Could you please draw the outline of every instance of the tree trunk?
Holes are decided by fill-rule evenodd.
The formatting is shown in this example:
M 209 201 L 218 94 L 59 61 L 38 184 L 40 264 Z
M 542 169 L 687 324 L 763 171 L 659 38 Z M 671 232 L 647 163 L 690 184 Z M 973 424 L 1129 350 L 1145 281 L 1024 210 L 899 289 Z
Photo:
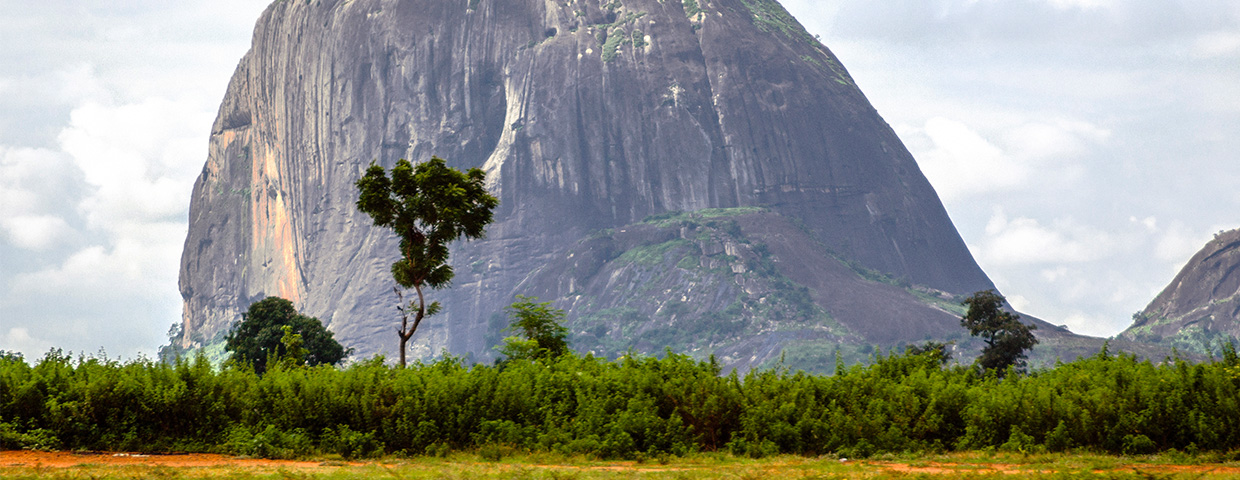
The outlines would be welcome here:
M 414 288 L 418 296 L 418 310 L 416 311 L 414 321 L 412 326 L 408 326 L 408 314 L 402 308 L 402 326 L 398 331 L 400 342 L 399 364 L 400 368 L 405 368 L 407 364 L 406 358 L 407 352 L 407 343 L 414 333 L 425 315 L 425 299 L 420 285 L 415 284 Z M 402 303 L 404 298 L 397 291 Z

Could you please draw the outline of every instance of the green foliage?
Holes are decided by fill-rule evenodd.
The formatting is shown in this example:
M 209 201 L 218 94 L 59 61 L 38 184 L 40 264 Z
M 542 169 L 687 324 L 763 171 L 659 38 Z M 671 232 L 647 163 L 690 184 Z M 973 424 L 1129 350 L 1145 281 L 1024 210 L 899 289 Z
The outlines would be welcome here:
M 550 308 L 551 302 L 535 303 L 538 298 L 519 295 L 514 303 L 507 308 L 512 319 L 512 323 L 505 331 L 516 332 L 519 336 L 508 337 L 504 339 L 504 344 L 498 347 L 499 351 L 511 360 L 549 360 L 570 352 L 566 338 L 568 330 L 561 324 L 565 314 L 563 310 Z
M 267 370 L 271 359 L 287 362 L 290 366 L 308 364 L 312 366 L 324 364 L 336 365 L 352 352 L 343 348 L 333 337 L 333 333 L 324 328 L 319 319 L 298 314 L 291 301 L 272 296 L 252 304 L 239 323 L 233 325 L 226 338 L 225 350 L 233 353 L 230 361 L 252 366 L 257 373 L 262 374 Z
M 800 39 L 811 44 L 818 44 L 817 40 L 805 30 L 803 26 L 775 0 L 741 0 L 752 15 L 752 22 L 761 30 L 767 32 L 780 32 L 790 39 Z
M 401 259 L 392 265 L 393 277 L 400 286 L 407 288 L 424 285 L 434 288 L 442 288 L 450 282 L 453 276 L 452 268 L 447 262 L 449 254 L 448 244 L 462 237 L 476 239 L 484 237 L 486 227 L 493 219 L 492 211 L 498 204 L 498 200 L 487 192 L 484 185 L 485 174 L 481 169 L 472 168 L 465 172 L 449 167 L 443 159 L 433 158 L 414 167 L 408 160 L 401 160 L 392 168 L 390 178 L 382 166 L 372 163 L 363 177 L 356 182 L 359 192 L 358 209 L 372 217 L 376 226 L 392 228 L 400 238 Z
M 261 427 L 250 428 L 245 426 L 239 426 L 228 432 L 227 441 L 223 446 L 225 451 L 234 455 L 279 459 L 291 459 L 307 456 L 313 452 L 311 440 L 302 429 L 295 429 L 290 432 L 285 432 L 272 425 L 266 425 Z
M 756 206 L 746 206 L 744 207 L 720 208 L 703 209 L 691 212 L 671 211 L 645 217 L 642 222 L 663 227 L 682 224 L 686 222 L 694 223 L 700 220 L 709 220 L 748 214 L 768 212 L 767 208 Z
M 691 18 L 695 16 L 703 11 L 696 0 L 682 0 L 683 8 L 686 16 Z
M 60 448 L 60 442 L 53 432 L 46 429 L 31 429 L 20 433 L 16 426 L 8 423 L 0 423 L 0 451 L 7 450 L 41 450 L 45 451 L 56 450 Z
M 648 43 L 645 39 L 645 34 L 640 30 L 635 29 L 630 34 L 631 38 L 631 42 L 634 48 L 640 48 L 644 47 L 648 45 Z
M 443 159 L 434 157 L 415 166 L 401 158 L 392 169 L 390 177 L 383 167 L 372 162 L 365 174 L 355 183 L 359 190 L 358 209 L 372 217 L 375 226 L 391 228 L 400 238 L 401 259 L 392 264 L 391 270 L 394 280 L 402 287 L 416 290 L 417 298 L 406 306 L 399 290 L 396 291 L 401 303 L 402 324 L 399 330 L 399 365 L 406 366 L 406 344 L 424 318 L 439 311 L 439 303 L 426 304 L 423 287 L 437 289 L 446 287 L 454 276 L 453 268 L 448 263 L 449 243 L 461 238 L 478 239 L 485 236 L 485 226 L 492 222 L 494 208 L 498 206 L 499 200 L 488 193 L 485 187 L 485 174 L 480 168 L 471 168 L 466 173 L 447 166 Z M 409 326 L 409 316 L 412 311 L 413 323 Z
M 618 31 L 616 34 L 609 35 L 603 44 L 601 57 L 604 62 L 609 62 L 613 60 L 617 54 L 617 50 L 622 43 L 628 43 L 632 41 L 625 35 L 621 35 Z
M 324 451 L 338 454 L 347 460 L 376 457 L 384 453 L 384 444 L 377 440 L 375 431 L 362 432 L 353 430 L 347 425 L 340 425 L 335 428 L 325 428 L 321 437 L 321 446 Z
M 0 360 L 0 448 L 59 448 L 75 450 L 206 451 L 279 458 L 334 454 L 355 459 L 390 453 L 445 455 L 449 451 L 473 451 L 497 461 L 518 452 L 536 451 L 604 458 L 649 459 L 720 450 L 754 458 L 777 454 L 867 456 L 892 452 L 937 452 L 964 449 L 994 449 L 1028 453 L 1077 449 L 1133 454 L 1168 451 L 1233 453 L 1240 445 L 1240 370 L 1226 360 L 1195 365 L 1175 358 L 1156 364 L 1129 356 L 1098 355 L 1025 376 L 995 377 L 964 367 L 945 367 L 931 354 L 876 355 L 872 365 L 839 366 L 835 376 L 819 376 L 774 369 L 722 375 L 718 364 L 668 352 L 661 358 L 629 356 L 613 361 L 570 353 L 536 362 L 518 358 L 501 365 L 468 365 L 454 356 L 401 369 L 387 366 L 381 356 L 346 367 L 273 368 L 261 376 L 245 368 L 213 369 L 203 356 L 167 363 L 139 360 L 123 363 L 103 358 L 71 358 L 55 350 L 35 363 Z
M 983 337 L 985 344 L 977 363 L 986 370 L 993 371 L 1001 376 L 1010 368 L 1022 373 L 1026 365 L 1026 352 L 1039 342 L 1032 332 L 1036 325 L 1019 323 L 1020 316 L 1004 310 L 1005 298 L 993 290 L 978 291 L 961 303 L 968 308 L 961 321 L 961 325 L 970 331 L 970 335 Z
M 283 336 L 280 340 L 285 352 L 284 356 L 279 359 L 282 364 L 287 368 L 297 367 L 305 365 L 305 359 L 309 351 L 303 347 L 304 342 L 301 335 L 293 332 L 292 326 L 288 325 L 282 326 Z
M 649 266 L 663 263 L 668 252 L 691 246 L 693 242 L 683 239 L 675 239 L 658 244 L 638 246 L 624 252 L 619 258 L 621 260 Z
M 639 47 L 645 46 L 644 36 L 640 31 L 635 29 L 631 32 L 625 32 L 624 28 L 640 18 L 646 15 L 646 12 L 627 12 L 624 17 L 608 24 L 596 24 L 598 31 L 596 38 L 602 45 L 601 59 L 605 62 L 610 62 L 615 58 L 621 45 L 627 44 Z M 604 7 L 614 11 L 622 6 L 619 1 L 608 4 Z
M 946 342 L 928 341 L 920 345 L 910 345 L 905 348 L 906 353 L 910 355 L 924 355 L 936 360 L 942 365 L 945 365 L 952 360 L 952 354 L 950 350 L 953 344 L 952 342 Z

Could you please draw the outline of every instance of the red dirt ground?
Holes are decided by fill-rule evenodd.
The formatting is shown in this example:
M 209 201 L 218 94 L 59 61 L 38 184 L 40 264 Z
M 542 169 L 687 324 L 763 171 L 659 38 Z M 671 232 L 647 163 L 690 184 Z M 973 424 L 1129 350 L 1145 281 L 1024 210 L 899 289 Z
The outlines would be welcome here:
M 28 467 L 67 468 L 87 464 L 114 466 L 124 466 L 139 465 L 175 467 L 218 467 L 225 466 L 248 467 L 280 467 L 306 469 L 317 469 L 327 466 L 323 462 L 257 459 L 248 459 L 212 454 L 150 454 L 99 452 L 80 453 L 70 452 L 14 451 L 0 451 L 0 468 L 11 467 Z M 366 464 L 354 462 L 333 464 L 333 466 L 360 466 Z
M 149 454 L 102 452 L 84 452 L 0 451 L 0 471 L 6 468 L 42 468 L 65 469 L 87 465 L 112 466 L 213 467 L 235 467 L 260 470 L 287 469 L 318 471 L 347 466 L 367 466 L 368 462 L 334 462 L 279 460 L 240 458 L 214 454 Z M 1013 474 L 1034 472 L 1015 464 L 1005 464 L 932 462 L 914 465 L 903 463 L 861 460 L 859 463 L 878 469 L 895 472 L 932 475 L 968 472 Z M 1240 467 L 1207 464 L 1203 465 L 1131 464 L 1105 470 L 1114 472 L 1133 471 L 1146 473 L 1240 475 Z M 572 467 L 545 465 L 529 465 L 556 469 L 607 470 L 628 470 L 637 467 L 632 461 L 613 465 Z M 643 466 L 637 469 L 649 471 L 679 470 L 683 468 Z

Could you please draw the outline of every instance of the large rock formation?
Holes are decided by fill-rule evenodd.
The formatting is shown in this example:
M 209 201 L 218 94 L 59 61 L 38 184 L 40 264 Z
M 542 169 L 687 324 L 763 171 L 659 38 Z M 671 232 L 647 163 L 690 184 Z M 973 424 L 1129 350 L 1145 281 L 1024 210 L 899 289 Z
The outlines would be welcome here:
M 415 354 L 486 352 L 488 321 L 518 293 L 551 294 L 568 306 L 573 300 L 534 277 L 590 235 L 665 212 L 760 205 L 800 226 L 821 254 L 925 291 L 958 296 L 993 286 L 966 249 L 936 195 L 899 139 L 868 102 L 836 58 L 772 0 L 316 0 L 272 3 L 257 23 L 252 46 L 230 83 L 212 133 L 207 162 L 195 186 L 180 279 L 185 304 L 181 346 L 211 342 L 254 300 L 273 294 L 293 300 L 302 312 L 318 317 L 360 355 L 394 352 L 396 317 L 388 267 L 396 257 L 395 239 L 356 210 L 354 181 L 372 160 L 389 167 L 400 157 L 419 162 L 437 154 L 456 167 L 482 166 L 501 204 L 487 240 L 453 246 L 456 281 L 451 289 L 431 293 L 447 307 L 417 332 Z M 874 322 L 891 339 L 918 340 L 935 332 L 954 319 L 940 310 L 918 307 L 897 323 L 881 308 L 855 322 Z M 832 301 L 827 284 L 814 289 L 817 308 L 833 311 Z M 799 272 L 807 285 L 826 273 L 821 270 Z M 756 219 L 749 232 L 772 229 Z
M 1118 337 L 1178 348 L 1182 351 L 1202 353 L 1217 352 L 1221 341 L 1240 338 L 1240 229 L 1218 234 L 1192 257 L 1166 288 L 1142 311 L 1134 315 L 1134 323 Z

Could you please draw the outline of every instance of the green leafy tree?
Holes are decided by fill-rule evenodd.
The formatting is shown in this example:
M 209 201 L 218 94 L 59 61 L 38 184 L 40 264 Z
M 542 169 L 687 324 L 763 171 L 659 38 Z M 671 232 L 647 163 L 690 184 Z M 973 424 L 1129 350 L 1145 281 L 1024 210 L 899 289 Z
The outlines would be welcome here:
M 293 332 L 293 328 L 290 324 L 282 326 L 283 335 L 281 340 L 285 353 L 279 360 L 287 367 L 295 367 L 305 365 L 306 358 L 308 351 L 304 346 L 304 341 L 301 335 Z
M 558 357 L 570 351 L 566 338 L 568 329 L 560 324 L 566 314 L 563 310 L 551 308 L 549 302 L 535 303 L 537 298 L 518 295 L 516 302 L 506 308 L 513 322 L 504 330 L 519 334 L 504 339 L 504 343 L 496 348 L 510 359 L 545 359 Z
M 269 368 L 268 359 L 293 358 L 295 364 L 308 364 L 312 366 L 323 364 L 336 365 L 353 352 L 345 349 L 333 338 L 333 333 L 327 330 L 318 319 L 299 314 L 290 301 L 279 297 L 271 296 L 252 304 L 239 322 L 231 328 L 226 338 L 225 350 L 233 353 L 229 361 L 252 365 L 256 372 L 263 373 Z
M 1014 366 L 1020 371 L 1024 371 L 1027 350 L 1031 349 L 1038 341 L 1032 332 L 1037 326 L 1019 322 L 1020 316 L 1003 309 L 1006 299 L 992 289 L 977 292 L 961 303 L 968 308 L 961 321 L 961 325 L 970 331 L 970 335 L 982 337 L 986 344 L 977 362 L 984 369 L 998 371 L 1001 375 L 1009 366 Z
M 954 342 L 947 342 L 927 341 L 920 345 L 908 345 L 905 349 L 906 353 L 910 355 L 926 355 L 938 361 L 940 365 L 945 365 L 953 359 L 951 349 L 954 345 Z
M 448 262 L 449 252 L 448 244 L 460 238 L 475 239 L 485 237 L 485 227 L 493 220 L 493 210 L 498 204 L 498 199 L 488 193 L 484 185 L 485 173 L 476 167 L 463 172 L 447 166 L 444 160 L 433 156 L 429 161 L 414 166 L 408 161 L 401 158 L 392 169 L 390 177 L 383 167 L 372 163 L 362 178 L 355 183 L 359 190 L 358 209 L 372 217 L 375 226 L 392 228 L 400 239 L 401 259 L 392 264 L 391 271 L 398 286 L 416 291 L 417 298 L 405 304 L 403 295 L 397 290 L 402 322 L 398 332 L 400 340 L 399 365 L 405 367 L 408 342 L 424 318 L 439 311 L 440 303 L 426 304 L 425 288 L 441 289 L 448 285 L 455 274 Z

